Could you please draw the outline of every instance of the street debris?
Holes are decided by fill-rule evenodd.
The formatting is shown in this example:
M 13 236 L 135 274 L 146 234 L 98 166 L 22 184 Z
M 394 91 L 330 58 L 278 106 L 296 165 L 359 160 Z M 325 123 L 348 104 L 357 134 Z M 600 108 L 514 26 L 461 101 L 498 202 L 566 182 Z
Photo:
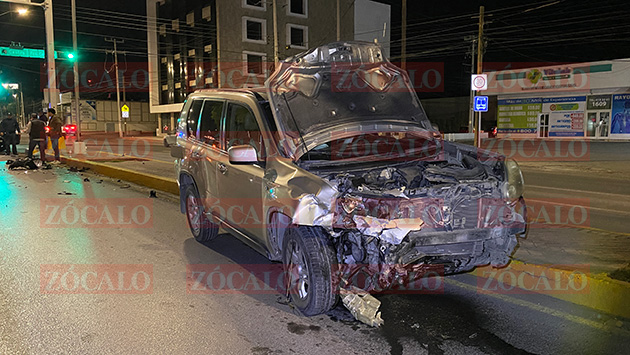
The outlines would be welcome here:
M 384 321 L 381 317 L 381 313 L 378 309 L 382 303 L 365 291 L 357 287 L 353 286 L 348 289 L 342 290 L 342 301 L 344 305 L 357 320 L 373 327 L 378 327 L 384 324 Z
M 84 172 L 88 170 L 90 169 L 85 167 L 80 168 L 74 167 L 70 167 L 69 170 L 71 172 Z
M 63 192 L 59 192 L 58 195 L 73 195 L 75 194 L 70 192 L 64 191 Z
M 155 190 L 151 190 L 150 193 L 150 198 L 157 198 L 157 195 Z
M 84 178 L 84 180 L 82 181 L 86 182 L 90 182 L 89 178 Z
M 6 164 L 9 170 L 22 170 L 20 169 L 29 170 L 37 170 L 43 167 L 45 169 L 50 169 L 50 165 L 45 163 L 38 159 L 24 158 L 19 158 L 15 160 L 6 160 Z

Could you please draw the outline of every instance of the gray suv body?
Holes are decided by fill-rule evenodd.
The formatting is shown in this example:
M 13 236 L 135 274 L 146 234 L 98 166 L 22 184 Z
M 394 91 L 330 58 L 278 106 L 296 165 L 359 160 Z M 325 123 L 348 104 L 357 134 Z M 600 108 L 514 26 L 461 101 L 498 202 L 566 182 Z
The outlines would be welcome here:
M 411 271 L 438 267 L 444 275 L 465 271 L 480 265 L 502 266 L 508 263 L 517 243 L 517 236 L 526 232 L 522 174 L 516 163 L 501 156 L 465 145 L 441 141 L 439 133 L 430 124 L 405 72 L 383 58 L 379 47 L 368 43 L 330 43 L 280 63 L 262 90 L 209 89 L 196 92 L 188 97 L 179 120 L 176 144 L 172 145 L 181 198 L 181 212 L 186 214 L 193 236 L 202 243 L 215 238 L 221 226 L 270 259 L 283 262 L 290 271 L 287 282 L 292 301 L 306 315 L 320 314 L 331 308 L 342 290 L 376 292 L 409 278 Z M 375 276 L 372 283 L 357 287 L 349 282 L 358 265 Z

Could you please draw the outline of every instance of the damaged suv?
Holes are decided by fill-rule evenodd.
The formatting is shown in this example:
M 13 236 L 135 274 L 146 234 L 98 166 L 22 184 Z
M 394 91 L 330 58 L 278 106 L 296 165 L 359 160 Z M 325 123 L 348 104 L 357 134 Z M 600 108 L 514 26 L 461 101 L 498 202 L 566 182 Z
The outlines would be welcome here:
M 228 89 L 199 90 L 188 97 L 178 123 L 177 143 L 170 147 L 176 163 L 182 213 L 186 214 L 193 236 L 202 243 L 217 237 L 219 226 L 224 228 L 272 260 L 284 262 L 287 270 L 287 289 L 293 303 L 307 316 L 320 314 L 333 307 L 339 295 L 357 318 L 377 325 L 382 322 L 368 299 L 354 296 L 384 290 L 396 283 L 411 281 L 415 272 L 437 267 L 444 274 L 463 272 L 481 265 L 503 266 L 507 264 L 517 244 L 517 237 L 526 231 L 522 175 L 517 163 L 502 156 L 466 145 L 444 142 L 428 120 L 407 74 L 384 58 L 380 47 L 371 43 L 348 42 L 325 45 L 281 62 L 266 83 L 264 90 Z M 359 266 L 377 277 L 359 287 L 349 281 Z

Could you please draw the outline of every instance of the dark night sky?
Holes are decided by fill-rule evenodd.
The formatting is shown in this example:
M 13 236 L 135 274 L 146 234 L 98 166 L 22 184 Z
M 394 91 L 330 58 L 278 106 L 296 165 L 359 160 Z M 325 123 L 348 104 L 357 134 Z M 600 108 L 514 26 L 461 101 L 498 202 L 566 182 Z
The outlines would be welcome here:
M 408 61 L 445 62 L 445 92 L 426 96 L 464 96 L 468 94 L 468 75 L 470 71 L 469 42 L 465 37 L 477 34 L 477 15 L 480 5 L 484 5 L 488 14 L 486 30 L 488 47 L 483 62 L 512 63 L 512 67 L 525 66 L 530 63 L 578 62 L 630 57 L 630 21 L 630 11 L 626 2 L 619 0 L 601 0 L 597 1 L 573 0 L 518 1 L 514 0 L 490 1 L 452 1 L 432 2 L 417 0 L 408 0 Z M 126 42 L 119 49 L 128 51 L 127 61 L 147 60 L 140 53 L 146 50 L 146 35 L 143 17 L 145 10 L 145 0 L 109 1 L 77 0 L 79 40 L 83 61 L 104 62 L 112 63 L 111 55 L 106 58 L 105 49 L 111 49 L 111 45 L 102 39 L 107 36 L 125 38 Z M 27 18 L 11 14 L 0 17 L 0 45 L 7 46 L 11 41 L 20 42 L 26 47 L 43 48 L 45 41 L 43 10 L 33 7 Z M 0 56 L 0 68 L 5 79 L 25 82 L 27 101 L 41 94 L 39 81 L 40 61 L 32 59 L 10 59 Z M 56 44 L 58 51 L 71 48 L 70 0 L 53 0 Z M 392 56 L 399 56 L 401 0 L 381 0 L 392 5 Z M 0 3 L 0 14 L 17 5 Z

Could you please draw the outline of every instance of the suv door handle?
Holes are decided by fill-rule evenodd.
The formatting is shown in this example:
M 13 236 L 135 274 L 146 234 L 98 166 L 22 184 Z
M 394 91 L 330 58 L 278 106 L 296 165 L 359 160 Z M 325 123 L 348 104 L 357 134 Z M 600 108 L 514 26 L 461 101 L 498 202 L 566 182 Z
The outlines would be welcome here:
M 223 163 L 218 163 L 218 170 L 223 174 L 225 174 L 226 173 L 228 169 L 226 165 Z

